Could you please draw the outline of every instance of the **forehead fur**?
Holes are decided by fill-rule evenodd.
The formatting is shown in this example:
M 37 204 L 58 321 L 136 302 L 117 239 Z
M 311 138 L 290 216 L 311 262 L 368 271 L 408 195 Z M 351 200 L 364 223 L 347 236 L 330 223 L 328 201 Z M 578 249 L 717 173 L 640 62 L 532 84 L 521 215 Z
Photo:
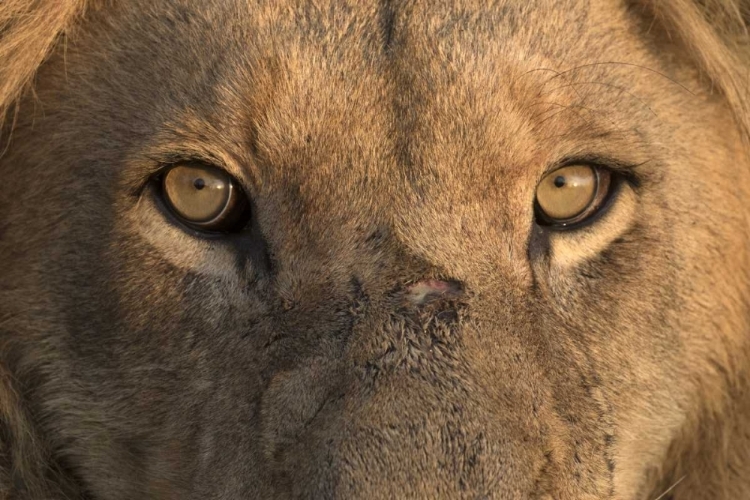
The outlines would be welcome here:
M 735 112 L 741 129 L 747 134 L 750 129 L 748 125 L 749 106 L 743 83 L 749 61 L 748 36 L 744 21 L 748 14 L 748 4 L 743 0 L 626 0 L 627 7 L 643 17 L 651 26 L 649 32 L 661 30 L 664 35 L 678 40 L 695 65 L 707 74 L 710 80 L 723 94 Z M 0 6 L 0 122 L 5 121 L 7 113 L 31 82 L 38 68 L 56 45 L 63 42 L 66 36 L 84 16 L 86 8 L 107 8 L 97 1 L 90 4 L 85 0 L 5 0 Z M 387 15 L 388 9 L 387 1 L 382 9 Z M 512 24 L 512 16 L 505 19 Z

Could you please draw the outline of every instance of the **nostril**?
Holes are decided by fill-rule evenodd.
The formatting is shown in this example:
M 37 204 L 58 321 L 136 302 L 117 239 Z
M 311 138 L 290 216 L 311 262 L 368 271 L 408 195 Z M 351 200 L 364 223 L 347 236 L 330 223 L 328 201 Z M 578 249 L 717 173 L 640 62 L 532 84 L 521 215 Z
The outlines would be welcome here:
M 407 298 L 415 304 L 419 305 L 427 303 L 433 300 L 441 298 L 449 299 L 459 297 L 463 292 L 462 288 L 459 282 L 453 281 L 445 281 L 434 279 L 426 279 L 410 285 L 407 289 Z

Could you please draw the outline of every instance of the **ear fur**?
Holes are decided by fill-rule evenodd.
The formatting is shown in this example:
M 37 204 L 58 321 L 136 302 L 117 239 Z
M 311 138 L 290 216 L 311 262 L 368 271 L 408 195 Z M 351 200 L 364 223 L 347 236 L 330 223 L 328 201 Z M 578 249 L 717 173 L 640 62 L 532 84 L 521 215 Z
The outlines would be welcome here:
M 713 86 L 721 92 L 732 109 L 745 139 L 750 144 L 750 38 L 748 28 L 750 17 L 750 0 L 631 0 L 631 4 L 640 9 L 665 31 L 668 37 L 678 42 L 700 70 L 709 78 Z
M 19 97 L 57 41 L 83 11 L 86 0 L 1 0 L 0 5 L 0 125 L 2 125 L 10 108 Z

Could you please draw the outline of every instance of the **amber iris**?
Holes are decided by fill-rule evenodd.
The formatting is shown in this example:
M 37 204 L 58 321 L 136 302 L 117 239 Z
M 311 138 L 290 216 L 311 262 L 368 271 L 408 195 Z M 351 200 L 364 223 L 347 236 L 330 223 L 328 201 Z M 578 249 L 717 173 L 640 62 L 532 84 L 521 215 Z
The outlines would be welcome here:
M 538 185 L 536 193 L 537 211 L 541 224 L 565 227 L 582 222 L 596 214 L 602 206 L 609 192 L 611 175 L 609 171 L 603 168 L 586 165 L 568 165 L 547 174 Z
M 191 227 L 211 231 L 225 231 L 233 229 L 247 211 L 247 199 L 236 181 L 222 169 L 200 164 L 182 164 L 170 168 L 162 178 L 162 191 L 165 201 L 177 217 Z

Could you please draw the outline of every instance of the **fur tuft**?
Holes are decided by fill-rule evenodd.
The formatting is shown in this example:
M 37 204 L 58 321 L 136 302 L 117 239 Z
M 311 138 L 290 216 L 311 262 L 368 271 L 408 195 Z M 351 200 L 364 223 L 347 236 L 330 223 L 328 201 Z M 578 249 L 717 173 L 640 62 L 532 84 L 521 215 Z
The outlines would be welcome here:
M 750 100 L 748 92 L 748 79 L 750 75 L 750 37 L 746 20 L 750 19 L 750 2 L 746 0 L 635 0 L 634 3 L 652 15 L 656 21 L 666 32 L 668 37 L 679 41 L 698 67 L 710 80 L 713 86 L 723 94 L 733 111 L 745 138 L 750 140 Z
M 0 123 L 3 123 L 8 111 L 19 97 L 57 41 L 80 15 L 84 8 L 85 0 L 3 0 L 0 4 Z

